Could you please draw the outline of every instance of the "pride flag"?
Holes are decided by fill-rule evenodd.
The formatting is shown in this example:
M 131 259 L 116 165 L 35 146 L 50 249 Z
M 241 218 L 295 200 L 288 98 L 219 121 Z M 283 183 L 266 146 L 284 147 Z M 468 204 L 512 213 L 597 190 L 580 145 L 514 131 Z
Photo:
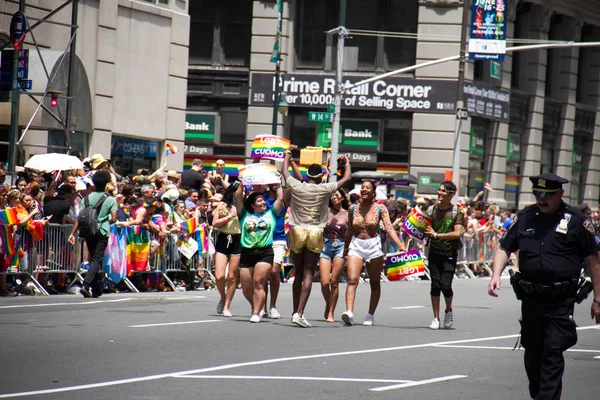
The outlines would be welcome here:
M 148 231 L 138 226 L 127 228 L 127 246 L 126 250 L 127 268 L 127 276 L 133 271 L 145 271 L 149 269 L 150 240 Z
M 165 146 L 165 150 L 166 156 L 174 155 L 178 153 L 178 148 L 173 145 L 169 143 L 166 143 Z
M 387 276 L 390 281 L 395 281 L 407 278 L 411 276 L 420 276 L 424 274 L 425 270 L 423 259 L 419 250 L 414 249 L 407 252 L 402 252 L 390 254 L 385 257 L 385 263 Z
M 201 254 L 207 253 L 209 248 L 207 227 L 206 224 L 202 224 L 195 232 L 195 240 L 197 241 L 198 245 L 198 253 Z
M 0 224 L 7 225 L 14 225 L 19 223 L 17 212 L 16 208 L 7 208 L 5 209 L 0 211 Z
M 197 228 L 197 219 L 193 218 L 180 223 L 179 222 L 179 227 L 182 232 L 188 234 L 192 234 Z
M 417 207 L 415 207 L 406 219 L 402 227 L 404 232 L 405 232 L 417 240 L 422 241 L 425 237 L 425 231 L 427 226 L 431 225 L 432 219 L 426 215 Z
M 105 250 L 103 261 L 103 269 L 106 273 L 109 280 L 114 283 L 119 283 L 126 277 L 127 271 L 127 245 L 126 241 L 127 237 L 127 230 L 118 228 L 113 223 L 110 228 L 109 242 Z
M 35 221 L 30 221 L 27 225 L 27 229 L 30 233 L 32 237 L 35 242 L 38 242 L 44 239 L 44 224 L 42 221 L 34 220 Z
M 0 225 L 0 231 L 1 249 L 2 254 L 13 255 L 17 253 L 13 236 L 13 231 L 11 226 L 7 225 Z
M 274 135 L 257 135 L 254 140 L 251 151 L 251 158 L 262 158 L 276 160 L 283 160 L 284 150 L 288 148 L 290 144 L 290 140 Z

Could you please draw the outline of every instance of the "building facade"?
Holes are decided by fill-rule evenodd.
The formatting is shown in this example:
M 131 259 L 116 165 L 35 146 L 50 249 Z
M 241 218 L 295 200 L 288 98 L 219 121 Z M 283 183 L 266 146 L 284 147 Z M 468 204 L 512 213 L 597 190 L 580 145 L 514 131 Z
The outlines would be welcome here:
M 337 40 L 325 32 L 338 26 L 340 1 L 294 0 L 284 1 L 281 52 L 282 80 L 276 86 L 275 65 L 271 60 L 278 21 L 277 5 L 275 0 L 197 0 L 190 4 L 190 56 L 186 126 L 187 162 L 199 155 L 208 167 L 218 158 L 225 159 L 232 172 L 248 158 L 255 135 L 272 133 L 273 121 L 277 121 L 276 132 L 301 146 L 329 145 L 330 125 L 308 122 L 308 111 L 325 111 L 333 99 Z M 585 201 L 596 206 L 600 193 L 600 47 L 508 52 L 503 62 L 467 61 L 464 94 L 470 117 L 462 124 L 461 193 L 473 197 L 488 181 L 494 189 L 486 193 L 487 200 L 505 207 L 521 207 L 534 201 L 527 176 L 552 171 L 571 180 L 564 197 L 573 204 Z M 419 184 L 408 187 L 395 186 L 395 195 L 434 194 L 436 185 L 447 176 L 452 164 L 459 62 L 454 61 L 415 70 L 357 88 L 343 97 L 340 150 L 353 156 L 355 169 L 391 172 L 407 172 L 419 178 Z M 343 81 L 352 83 L 384 72 L 459 54 L 463 0 L 383 0 L 375 2 L 348 0 L 345 26 L 353 33 L 345 42 Z M 507 46 L 545 41 L 598 41 L 600 33 L 600 1 L 525 1 L 507 0 Z M 283 91 L 290 108 L 287 117 L 273 111 L 274 93 Z M 369 31 L 403 32 L 407 35 L 364 36 Z
M 78 0 L 77 12 L 76 57 L 73 70 L 73 109 L 71 121 L 66 121 L 66 98 L 59 96 L 56 108 L 50 105 L 50 97 L 44 98 L 44 104 L 69 126 L 69 137 L 65 133 L 65 129 L 46 111 L 40 110 L 23 139 L 21 161 L 27 160 L 32 154 L 54 151 L 63 152 L 70 147 L 86 156 L 99 153 L 112 160 L 114 166 L 122 174 L 132 173 L 141 168 L 157 168 L 164 159 L 164 146 L 167 141 L 183 149 L 187 85 L 189 32 L 188 2 L 184 0 Z M 42 23 L 27 36 L 23 46 L 29 49 L 29 78 L 32 82 L 32 92 L 44 93 L 50 80 L 52 89 L 66 94 L 68 89 L 68 71 L 70 52 L 62 62 L 62 54 L 69 47 L 72 4 L 59 9 L 66 2 L 57 0 L 28 0 L 25 12 L 31 26 L 52 12 L 51 23 Z M 0 10 L 8 15 L 0 15 L 0 33 L 3 45 L 8 38 L 11 15 L 18 10 L 18 1 L 0 2 Z M 21 94 L 19 124 L 22 130 L 30 121 L 37 104 L 25 94 Z M 0 141 L 7 142 L 10 120 L 10 103 L 0 103 Z M 183 153 L 168 157 L 168 168 L 181 170 L 183 166 Z M 41 58 L 36 50 L 34 43 L 39 46 Z M 45 69 L 49 71 L 52 80 L 46 76 Z M 5 145 L 0 147 L 0 151 L 5 151 Z

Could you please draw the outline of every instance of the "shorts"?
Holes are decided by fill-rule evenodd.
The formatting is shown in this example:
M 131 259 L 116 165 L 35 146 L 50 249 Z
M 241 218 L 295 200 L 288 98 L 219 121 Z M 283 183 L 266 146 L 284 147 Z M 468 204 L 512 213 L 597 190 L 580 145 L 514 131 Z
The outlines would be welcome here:
M 293 227 L 289 233 L 290 241 L 290 247 L 291 251 L 297 254 L 302 253 L 303 250 L 306 249 L 314 253 L 320 254 L 323 248 L 323 228 L 319 227 Z
M 283 263 L 287 249 L 287 241 L 285 240 L 274 240 L 276 241 L 273 241 L 272 249 L 273 247 L 274 256 L 273 263 L 281 265 Z
M 216 252 L 229 256 L 233 255 L 235 256 L 240 255 L 241 251 L 241 234 L 228 234 L 219 232 L 216 240 L 215 249 Z
M 254 248 L 252 249 L 242 248 L 241 252 L 240 263 L 239 268 L 253 268 L 258 263 L 266 263 L 272 265 L 274 256 L 273 249 L 274 247 L 270 246 L 265 248 Z
M 372 238 L 366 239 L 360 239 L 356 237 L 352 237 L 351 241 L 349 246 L 348 255 L 352 255 L 360 257 L 366 262 L 369 262 L 373 259 L 384 256 L 382 249 L 381 240 L 380 235 Z
M 453 280 L 457 261 L 457 251 L 452 252 L 450 255 L 445 255 L 430 251 L 428 258 L 428 267 L 430 274 L 432 290 L 437 290 L 447 291 L 451 290 Z
M 343 258 L 345 240 L 340 238 L 332 239 L 324 238 L 324 246 L 319 258 L 324 258 L 330 260 L 337 258 Z

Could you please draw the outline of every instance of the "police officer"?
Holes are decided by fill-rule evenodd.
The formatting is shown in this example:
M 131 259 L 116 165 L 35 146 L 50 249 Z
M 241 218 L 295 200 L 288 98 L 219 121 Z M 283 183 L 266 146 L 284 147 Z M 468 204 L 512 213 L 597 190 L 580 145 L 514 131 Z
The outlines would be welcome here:
M 562 186 L 567 180 L 550 172 L 530 178 L 536 203 L 521 210 L 500 244 L 501 248 L 496 252 L 493 268 L 493 275 L 488 287 L 488 293 L 496 298 L 501 285 L 500 276 L 508 261 L 510 253 L 519 250 L 519 263 L 520 275 L 511 280 L 518 298 L 522 299 L 521 342 L 525 350 L 524 361 L 529 383 L 529 391 L 532 398 L 538 400 L 560 399 L 564 366 L 563 352 L 577 343 L 576 327 L 573 317 L 574 306 L 582 264 L 584 259 L 590 269 L 595 295 L 592 305 L 592 317 L 600 324 L 600 260 L 598 253 L 600 246 L 595 240 L 593 225 L 586 215 L 561 200 L 564 193 Z

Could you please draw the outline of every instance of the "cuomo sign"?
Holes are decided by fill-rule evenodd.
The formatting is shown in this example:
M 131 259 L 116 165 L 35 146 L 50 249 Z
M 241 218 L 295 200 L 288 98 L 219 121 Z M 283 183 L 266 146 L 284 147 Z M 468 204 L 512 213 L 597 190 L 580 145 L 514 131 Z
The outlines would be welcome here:
M 350 109 L 366 109 L 396 111 L 440 113 L 454 113 L 457 87 L 457 83 L 453 81 L 435 80 L 424 80 L 408 78 L 387 78 L 358 86 L 347 91 L 343 96 L 342 107 Z M 334 76 L 301 74 L 287 74 L 282 76 L 279 85 L 279 90 L 286 93 L 286 100 L 290 106 L 320 108 L 334 103 L 336 83 Z M 253 73 L 251 81 L 252 88 L 251 105 L 259 105 L 272 106 L 274 102 L 274 96 L 276 85 L 276 79 L 273 74 Z M 344 78 L 344 84 L 348 85 L 364 79 L 364 77 L 350 76 Z

